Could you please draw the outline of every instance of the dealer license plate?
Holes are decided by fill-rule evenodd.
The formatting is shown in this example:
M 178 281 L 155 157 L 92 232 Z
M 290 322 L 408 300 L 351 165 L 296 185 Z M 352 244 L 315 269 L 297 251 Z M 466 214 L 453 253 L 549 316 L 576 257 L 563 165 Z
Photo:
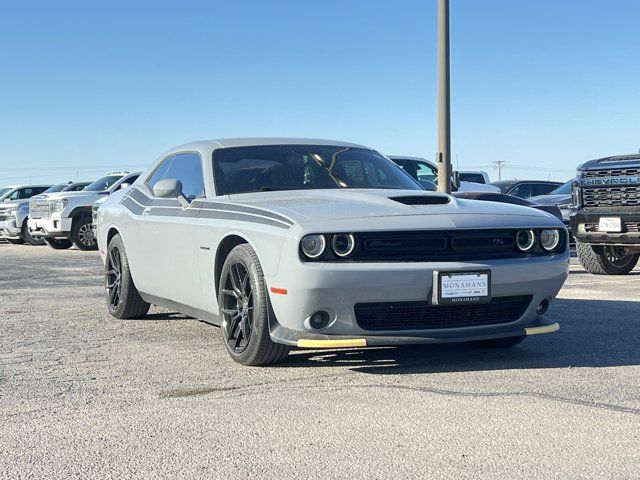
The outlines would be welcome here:
M 478 271 L 476 272 L 440 272 L 438 285 L 439 289 L 438 296 L 438 304 L 444 304 L 477 303 L 489 302 L 491 298 L 490 286 L 491 288 L 490 271 Z
M 599 231 L 604 232 L 621 232 L 622 230 L 621 219 L 618 217 L 601 217 L 599 220 Z

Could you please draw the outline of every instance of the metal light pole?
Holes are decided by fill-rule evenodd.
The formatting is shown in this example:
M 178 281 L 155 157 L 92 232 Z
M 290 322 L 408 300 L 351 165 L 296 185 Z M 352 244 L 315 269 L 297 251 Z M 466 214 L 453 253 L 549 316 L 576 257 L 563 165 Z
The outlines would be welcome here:
M 451 183 L 452 173 L 450 148 L 451 150 L 450 121 L 450 72 L 449 23 L 449 0 L 438 0 L 438 152 L 437 156 L 438 168 L 438 190 L 447 193 L 451 193 Z

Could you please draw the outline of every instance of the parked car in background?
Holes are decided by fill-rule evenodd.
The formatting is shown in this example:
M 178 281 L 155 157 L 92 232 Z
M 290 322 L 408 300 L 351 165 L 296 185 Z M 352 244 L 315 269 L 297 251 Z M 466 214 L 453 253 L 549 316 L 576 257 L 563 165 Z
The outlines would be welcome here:
M 0 189 L 0 238 L 4 239 L 14 244 L 20 244 L 26 242 L 33 245 L 42 244 L 38 240 L 33 238 L 30 234 L 27 227 L 27 223 L 29 208 L 29 199 L 35 195 L 40 194 L 52 186 L 50 185 L 16 185 Z
M 545 314 L 568 275 L 567 232 L 560 220 L 544 212 L 516 205 L 467 200 L 425 190 L 377 151 L 355 144 L 325 140 L 278 138 L 272 139 L 227 139 L 187 144 L 168 151 L 127 190 L 114 193 L 97 209 L 97 235 L 100 254 L 105 266 L 106 303 L 109 313 L 117 318 L 144 318 L 151 304 L 161 305 L 220 326 L 223 342 L 230 356 L 239 363 L 255 366 L 284 360 L 290 348 L 331 348 L 467 341 L 486 348 L 515 346 L 529 335 L 553 332 L 560 327 Z
M 54 185 L 41 194 L 47 194 L 60 192 L 73 191 L 81 191 L 92 182 L 70 182 L 66 183 Z
M 437 186 L 438 172 L 437 164 L 423 158 L 391 155 L 387 157 L 389 158 L 425 187 L 426 190 L 434 190 L 433 185 Z M 476 191 L 499 192 L 499 188 L 486 184 L 484 180 L 488 180 L 488 175 L 484 172 L 464 172 L 459 172 L 460 178 L 460 185 L 457 191 Z M 464 175 L 466 179 L 471 178 L 482 181 L 477 183 L 462 179 Z
M 630 154 L 603 158 L 587 162 L 578 167 L 578 172 L 573 193 L 576 211 L 571 217 L 571 231 L 576 240 L 576 249 L 580 262 L 588 272 L 595 274 L 617 275 L 629 273 L 636 265 L 640 256 L 640 154 Z
M 487 184 L 491 183 L 487 172 L 483 171 L 459 171 L 459 177 L 461 181 L 479 184 Z
M 92 206 L 99 198 L 109 195 L 118 190 L 126 188 L 137 179 L 139 173 L 117 172 L 107 175 L 89 184 L 79 191 L 71 191 L 52 193 L 40 198 L 33 198 L 29 206 L 29 212 L 28 229 L 34 237 L 42 237 L 49 246 L 55 249 L 66 249 L 74 245 L 81 250 L 95 250 L 97 246 L 91 225 L 92 221 Z
M 528 200 L 539 205 L 554 205 L 558 207 L 562 214 L 562 219 L 566 226 L 570 229 L 570 216 L 575 210 L 573 205 L 572 192 L 573 179 L 572 179 L 549 193 L 549 194 L 530 197 Z
M 507 194 L 526 199 L 537 196 L 550 194 L 549 193 L 564 184 L 561 182 L 533 180 L 504 180 L 502 181 L 491 182 L 491 185 L 498 187 L 501 193 Z

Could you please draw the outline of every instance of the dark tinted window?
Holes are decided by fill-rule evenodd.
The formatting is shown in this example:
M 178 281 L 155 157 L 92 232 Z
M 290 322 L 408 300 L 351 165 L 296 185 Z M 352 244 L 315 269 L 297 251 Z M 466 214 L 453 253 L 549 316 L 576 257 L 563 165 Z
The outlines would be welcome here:
M 545 195 L 550 193 L 559 186 L 556 184 L 552 184 L 542 183 L 540 184 L 533 184 L 532 187 L 532 196 Z
M 521 183 L 511 189 L 508 193 L 511 195 L 516 196 L 520 198 L 530 198 L 532 195 L 532 185 L 528 183 Z
M 483 184 L 485 183 L 485 179 L 483 175 L 482 174 L 474 173 L 462 173 L 462 172 L 458 175 L 460 176 L 460 180 L 463 181 Z
M 570 181 L 558 187 L 550 193 L 555 194 L 571 194 L 572 192 L 572 186 L 573 180 L 570 180 Z
M 201 159 L 196 153 L 185 153 L 171 156 L 164 160 L 155 171 L 147 183 L 152 188 L 158 181 L 166 179 L 173 179 L 181 181 L 184 195 L 190 199 L 204 195 L 204 184 Z
M 58 184 L 60 185 L 55 185 L 49 188 L 43 192 L 41 193 L 51 193 L 60 192 L 64 190 L 67 186 L 67 184 Z
M 90 191 L 103 191 L 108 190 L 112 186 L 119 180 L 122 178 L 122 175 L 108 175 L 97 180 L 85 187 L 85 190 Z
M 422 190 L 422 188 L 395 164 L 376 152 L 366 149 L 335 146 L 295 145 L 273 145 L 230 148 L 215 150 L 213 159 L 217 195 L 257 191 L 311 189 L 359 188 L 380 188 Z
M 74 185 L 67 189 L 66 191 L 80 191 L 84 189 L 87 185 L 88 184 L 79 183 L 81 184 Z
M 22 188 L 15 191 L 8 197 L 10 200 L 27 199 L 38 193 L 42 190 L 30 187 Z M 36 190 L 39 190 L 37 193 Z
M 37 195 L 43 193 L 49 189 L 46 187 L 37 187 L 33 189 L 33 191 L 32 195 Z M 29 196 L 28 198 L 30 198 Z

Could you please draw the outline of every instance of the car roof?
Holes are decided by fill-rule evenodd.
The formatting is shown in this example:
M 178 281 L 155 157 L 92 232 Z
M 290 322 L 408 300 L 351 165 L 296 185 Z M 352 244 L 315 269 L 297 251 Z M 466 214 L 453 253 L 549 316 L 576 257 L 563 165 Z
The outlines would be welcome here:
M 226 138 L 192 142 L 181 145 L 171 150 L 200 149 L 200 148 L 215 149 L 252 146 L 285 145 L 315 145 L 338 146 L 357 148 L 372 149 L 368 147 L 348 142 L 324 139 L 308 138 L 276 137 L 247 137 L 245 138 Z
M 522 183 L 553 184 L 562 185 L 565 183 L 559 181 L 535 180 L 503 180 L 499 181 L 495 181 L 490 183 L 497 186 L 516 185 Z
M 5 186 L 0 188 L 4 188 L 15 189 L 20 188 L 39 187 L 46 187 L 48 188 L 54 185 L 50 184 L 19 184 L 17 185 L 11 185 Z

